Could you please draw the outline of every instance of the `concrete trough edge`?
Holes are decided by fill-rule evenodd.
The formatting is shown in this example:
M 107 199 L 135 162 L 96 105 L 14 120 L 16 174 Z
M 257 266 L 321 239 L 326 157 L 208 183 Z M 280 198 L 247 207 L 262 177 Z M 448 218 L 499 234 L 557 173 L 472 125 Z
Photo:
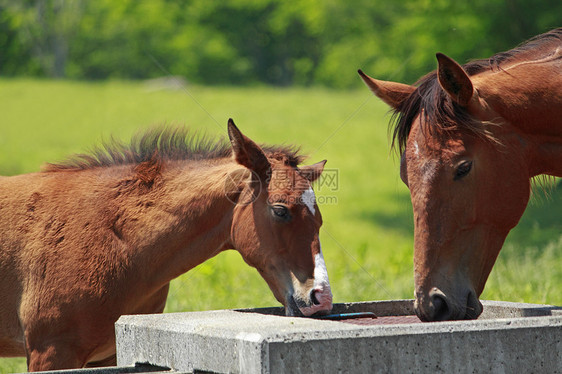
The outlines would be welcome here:
M 541 370 L 552 363 L 561 367 L 562 308 L 551 306 L 503 302 L 483 301 L 485 309 L 490 315 L 495 311 L 503 316 L 530 315 L 535 317 L 518 317 L 433 323 L 365 326 L 328 321 L 270 315 L 277 308 L 261 308 L 253 310 L 226 310 L 159 315 L 123 316 L 116 324 L 119 366 L 143 362 L 185 371 L 204 370 L 219 372 L 259 373 L 299 371 L 330 372 L 351 369 L 350 364 L 357 363 L 353 370 L 374 370 L 374 357 L 378 357 L 378 368 L 384 371 L 391 371 L 416 368 L 445 372 L 450 370 L 486 367 L 490 370 L 522 369 L 518 354 L 524 355 L 528 347 L 523 347 L 518 337 L 533 339 L 542 350 L 535 364 L 525 360 L 526 369 Z M 385 310 L 390 311 L 394 302 L 395 311 L 411 314 L 409 307 L 411 300 L 336 304 L 337 309 L 353 311 L 369 306 L 382 316 Z M 475 342 L 469 355 L 454 350 L 455 341 Z M 441 341 L 437 352 L 428 352 L 419 345 L 425 342 Z M 446 357 L 464 357 L 469 363 L 459 366 Z M 495 342 L 491 348 L 478 347 L 491 340 Z M 445 370 L 432 366 L 432 362 L 440 362 Z M 338 364 L 325 364 L 338 356 Z M 358 347 L 354 351 L 347 348 L 354 344 Z

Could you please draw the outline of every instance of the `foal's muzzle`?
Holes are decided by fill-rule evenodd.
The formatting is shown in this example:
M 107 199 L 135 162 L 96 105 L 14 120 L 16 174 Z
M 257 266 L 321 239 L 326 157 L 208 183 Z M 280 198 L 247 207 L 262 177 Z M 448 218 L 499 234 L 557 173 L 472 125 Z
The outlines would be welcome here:
M 310 316 L 316 314 L 328 314 L 332 309 L 332 296 L 329 284 L 323 284 L 323 285 L 312 288 L 308 293 L 306 297 L 299 297 L 294 294 L 288 295 L 285 311 L 287 316 Z

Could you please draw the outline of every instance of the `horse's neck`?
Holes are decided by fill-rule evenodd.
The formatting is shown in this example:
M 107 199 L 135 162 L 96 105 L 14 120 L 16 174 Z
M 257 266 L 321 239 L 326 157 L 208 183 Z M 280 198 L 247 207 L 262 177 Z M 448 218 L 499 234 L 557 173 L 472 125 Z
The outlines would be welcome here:
M 507 121 L 516 126 L 526 133 L 553 135 L 558 136 L 562 135 L 562 46 L 551 56 L 534 61 L 519 62 L 498 70 L 490 71 L 474 76 L 474 82 L 478 91 L 491 107 Z
M 161 181 L 151 192 L 134 198 L 134 205 L 129 202 L 128 206 L 132 208 L 130 213 L 124 212 L 124 216 L 137 214 L 130 223 L 129 231 L 131 240 L 130 247 L 142 271 L 146 274 L 145 279 L 155 286 L 166 283 L 217 254 L 228 246 L 234 204 L 230 202 L 224 192 L 225 180 L 228 174 L 235 166 L 230 162 L 194 167 L 193 162 L 182 167 L 175 166 L 164 168 Z M 144 199 L 150 206 L 141 214 L 135 213 Z
M 479 91 L 481 95 L 493 109 L 497 113 L 503 118 L 508 126 L 513 126 L 524 137 L 524 141 L 528 146 L 530 155 L 532 176 L 540 174 L 547 174 L 555 176 L 562 176 L 562 48 L 557 50 L 553 55 L 534 62 L 524 62 L 510 66 L 503 70 L 482 75 L 475 80 Z

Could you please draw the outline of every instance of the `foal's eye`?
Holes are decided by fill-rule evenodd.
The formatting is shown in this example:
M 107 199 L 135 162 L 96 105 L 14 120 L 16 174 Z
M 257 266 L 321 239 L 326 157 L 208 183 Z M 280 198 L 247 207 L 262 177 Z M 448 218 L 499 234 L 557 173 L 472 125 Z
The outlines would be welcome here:
M 271 206 L 270 207 L 273 217 L 282 221 L 287 221 L 291 218 L 289 210 L 285 205 L 277 204 Z
M 472 166 L 472 161 L 463 161 L 458 165 L 456 170 L 455 173 L 454 180 L 458 180 L 468 175 L 471 170 Z

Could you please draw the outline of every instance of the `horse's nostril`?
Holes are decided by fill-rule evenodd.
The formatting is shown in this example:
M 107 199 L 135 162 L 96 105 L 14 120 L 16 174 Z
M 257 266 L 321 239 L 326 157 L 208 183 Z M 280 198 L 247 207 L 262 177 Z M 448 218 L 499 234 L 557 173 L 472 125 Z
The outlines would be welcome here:
M 470 292 L 468 296 L 467 301 L 466 312 L 465 319 L 476 319 L 482 312 L 482 305 L 478 299 L 474 292 Z
M 317 298 L 316 295 L 317 290 L 313 289 L 310 293 L 310 298 L 311 300 L 314 305 L 319 305 L 320 303 Z
M 451 315 L 451 311 L 449 306 L 445 297 L 440 295 L 432 295 L 431 298 L 431 303 L 433 307 L 432 309 L 433 313 L 431 320 L 434 321 L 441 321 L 448 320 Z

